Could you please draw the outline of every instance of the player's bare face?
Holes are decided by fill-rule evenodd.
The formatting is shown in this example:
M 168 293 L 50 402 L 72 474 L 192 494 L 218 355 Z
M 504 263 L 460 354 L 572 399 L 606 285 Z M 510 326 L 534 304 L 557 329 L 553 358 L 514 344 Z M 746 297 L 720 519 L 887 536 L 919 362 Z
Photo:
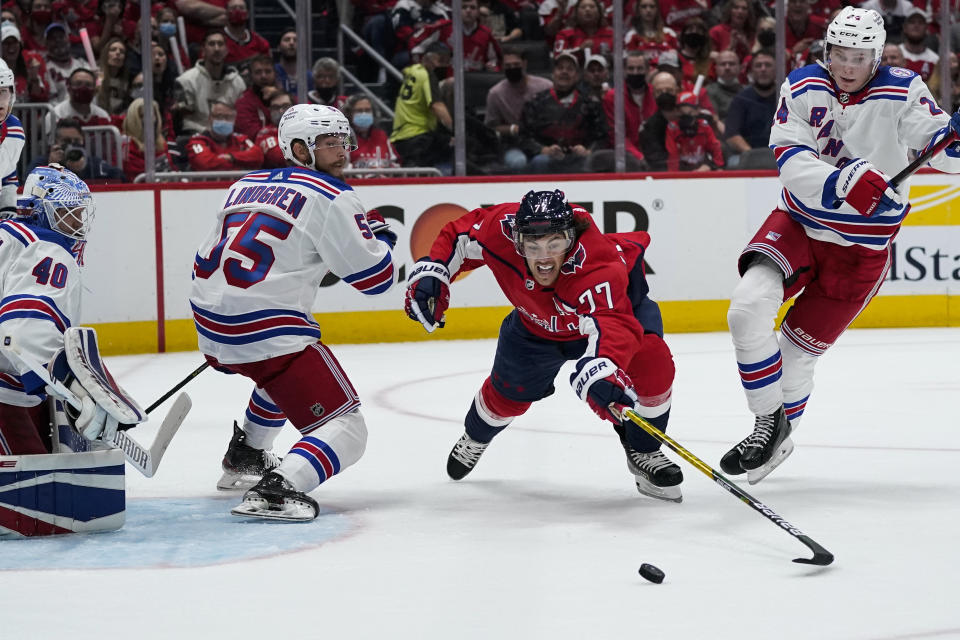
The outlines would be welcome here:
M 831 46 L 828 53 L 827 64 L 833 78 L 839 89 L 850 94 L 859 90 L 869 81 L 873 71 L 874 59 L 872 50 L 835 46 Z
M 524 239 L 522 243 L 522 250 L 528 267 L 536 282 L 542 286 L 548 287 L 553 285 L 559 276 L 561 266 L 570 247 L 570 241 L 565 235 L 557 233 L 545 236 Z
M 7 116 L 9 116 L 11 112 L 11 100 L 13 95 L 11 89 L 8 87 L 0 87 L 0 121 L 5 120 Z
M 337 178 L 343 178 L 345 168 L 348 162 L 347 143 L 344 139 L 338 136 L 326 136 L 317 141 L 315 148 L 315 161 L 317 170 L 328 174 Z

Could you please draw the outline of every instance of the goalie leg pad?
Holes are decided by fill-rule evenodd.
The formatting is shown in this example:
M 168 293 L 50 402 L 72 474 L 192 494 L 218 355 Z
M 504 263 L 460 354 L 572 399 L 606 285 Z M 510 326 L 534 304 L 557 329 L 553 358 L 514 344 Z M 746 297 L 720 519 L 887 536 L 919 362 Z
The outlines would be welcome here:
M 44 536 L 77 532 L 110 531 L 122 527 L 125 516 L 125 482 L 123 453 L 115 448 L 90 452 L 15 456 L 0 456 L 0 485 L 5 489 L 0 496 L 0 537 Z

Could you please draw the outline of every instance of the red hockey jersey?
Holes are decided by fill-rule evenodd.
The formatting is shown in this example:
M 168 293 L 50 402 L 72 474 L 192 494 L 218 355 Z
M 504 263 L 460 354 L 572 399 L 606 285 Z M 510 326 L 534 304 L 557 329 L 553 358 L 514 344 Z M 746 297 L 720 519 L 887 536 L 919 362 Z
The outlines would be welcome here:
M 448 266 L 452 276 L 487 264 L 507 298 L 519 312 L 525 327 L 535 335 L 552 340 L 567 341 L 590 338 L 585 356 L 606 357 L 624 367 L 639 346 L 645 331 L 634 315 L 631 300 L 627 293 L 630 273 L 642 259 L 651 237 L 645 232 L 602 234 L 584 209 L 574 206 L 575 215 L 590 220 L 590 226 L 579 238 L 561 267 L 559 276 L 553 287 L 541 287 L 529 273 L 525 259 L 516 252 L 511 231 L 513 221 L 520 203 L 507 203 L 485 208 L 479 208 L 444 226 L 431 249 L 430 258 Z

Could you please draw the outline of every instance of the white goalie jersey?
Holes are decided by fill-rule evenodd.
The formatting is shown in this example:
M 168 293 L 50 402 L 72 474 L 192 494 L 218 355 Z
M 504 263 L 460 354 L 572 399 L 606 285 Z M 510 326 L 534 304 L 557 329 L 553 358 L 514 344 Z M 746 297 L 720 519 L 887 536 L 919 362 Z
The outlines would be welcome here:
M 48 363 L 63 345 L 63 334 L 80 315 L 80 269 L 74 254 L 83 245 L 54 232 L 13 220 L 0 222 L 0 335 L 15 341 L 17 349 L 39 362 Z M 0 402 L 25 407 L 36 406 L 43 399 L 43 384 L 28 368 L 16 366 L 0 354 Z
M 397 280 L 389 245 L 374 236 L 367 224 L 365 210 L 351 186 L 326 174 L 299 168 L 254 171 L 230 186 L 216 224 L 199 249 L 195 259 L 190 300 L 202 352 L 225 364 L 254 362 L 299 351 L 322 337 L 311 311 L 322 278 L 330 271 L 364 294 L 375 295 L 387 291 Z
M 878 250 L 884 249 L 895 236 L 910 206 L 867 218 L 844 202 L 837 200 L 835 188 L 840 168 L 854 158 L 864 158 L 891 178 L 909 164 L 908 150 L 923 151 L 950 133 L 950 115 L 942 111 L 917 73 L 901 68 L 881 66 L 871 81 L 856 94 L 839 93 L 824 66 L 813 64 L 791 72 L 782 86 L 770 138 L 783 186 L 779 207 L 804 226 L 809 237 L 841 245 L 855 244 Z M 960 151 L 955 143 L 930 161 L 930 167 L 949 173 L 960 173 Z M 905 203 L 909 193 L 909 181 L 904 181 L 897 190 Z

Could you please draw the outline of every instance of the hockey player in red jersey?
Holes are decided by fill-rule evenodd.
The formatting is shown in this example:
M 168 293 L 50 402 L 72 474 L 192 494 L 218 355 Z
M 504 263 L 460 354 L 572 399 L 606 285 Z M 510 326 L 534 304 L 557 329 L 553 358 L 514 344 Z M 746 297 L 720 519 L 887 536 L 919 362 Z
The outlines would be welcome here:
M 469 474 L 493 438 L 534 402 L 553 394 L 556 374 L 567 360 L 577 361 L 570 382 L 578 396 L 599 416 L 614 423 L 640 494 L 680 502 L 682 471 L 659 450 L 659 442 L 631 422 L 621 423 L 610 410 L 611 405 L 629 405 L 662 431 L 667 427 L 674 374 L 672 355 L 662 337 L 662 323 L 658 305 L 647 297 L 648 288 L 643 269 L 643 256 L 650 239 L 646 232 L 602 235 L 585 209 L 568 204 L 562 191 L 530 191 L 521 201 L 476 209 L 443 227 L 428 256 L 419 260 L 408 279 L 405 312 L 431 332 L 443 326 L 452 276 L 487 264 L 515 309 L 503 320 L 492 371 L 476 395 L 466 417 L 465 432 L 448 456 L 447 473 L 456 481 Z
M 826 30 L 823 61 L 792 71 L 782 86 L 769 143 L 775 154 L 783 187 L 779 203 L 741 254 L 738 266 L 742 279 L 732 294 L 728 317 L 741 379 L 755 422 L 753 432 L 722 456 L 721 469 L 731 475 L 747 472 L 750 483 L 759 482 L 794 450 L 790 435 L 795 430 L 813 388 L 813 372 L 818 360 L 877 293 L 891 264 L 891 243 L 909 210 L 907 181 L 894 188 L 889 178 L 905 166 L 909 149 L 926 150 L 960 129 L 960 115 L 942 111 L 919 76 L 907 69 L 879 66 L 886 36 L 882 17 L 875 10 L 844 7 Z M 954 143 L 930 161 L 932 168 L 960 174 L 960 144 Z M 781 302 L 796 296 L 796 300 L 782 323 L 779 339 L 773 329 Z

